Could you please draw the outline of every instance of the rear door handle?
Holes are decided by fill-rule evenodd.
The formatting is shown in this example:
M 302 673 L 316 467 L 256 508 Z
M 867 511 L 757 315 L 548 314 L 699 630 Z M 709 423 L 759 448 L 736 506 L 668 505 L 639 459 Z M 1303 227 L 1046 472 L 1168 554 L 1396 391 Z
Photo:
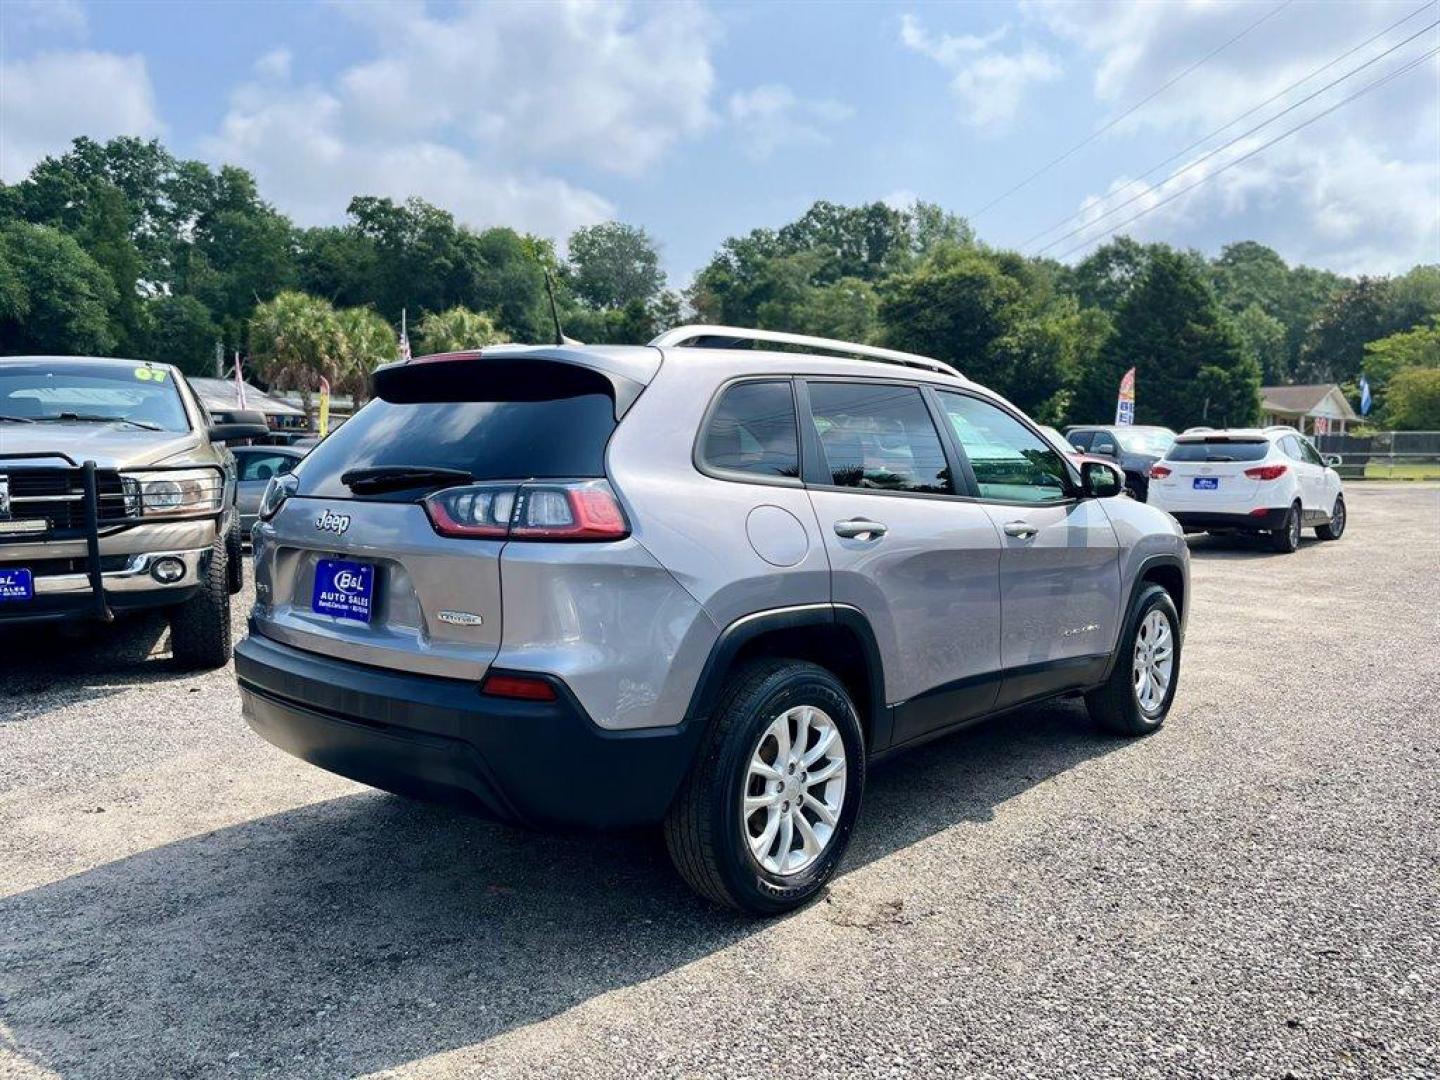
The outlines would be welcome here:
M 1038 528 L 1024 521 L 1014 521 L 1004 524 L 1003 530 L 1007 536 L 1024 539 L 1030 538 L 1038 534 Z
M 888 530 L 885 524 L 861 518 L 852 519 L 834 522 L 834 530 L 837 535 L 843 538 L 869 540 L 880 539 Z

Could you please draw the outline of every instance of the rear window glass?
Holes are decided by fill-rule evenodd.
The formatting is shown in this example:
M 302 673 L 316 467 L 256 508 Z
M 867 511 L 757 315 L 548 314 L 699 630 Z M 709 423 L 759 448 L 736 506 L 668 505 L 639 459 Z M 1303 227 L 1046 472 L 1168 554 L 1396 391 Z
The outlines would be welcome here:
M 605 448 L 616 426 L 614 401 L 602 377 L 554 380 L 555 397 L 545 397 L 544 380 L 492 378 L 467 383 L 467 394 L 496 400 L 395 401 L 374 399 L 313 450 L 296 469 L 300 494 L 336 498 L 353 497 L 340 478 L 348 470 L 389 466 L 419 466 L 467 471 L 475 480 L 603 477 Z M 401 490 L 367 497 L 399 501 L 413 500 L 416 492 Z M 450 391 L 465 384 L 458 378 L 443 380 Z
M 707 426 L 702 451 L 703 462 L 712 468 L 761 476 L 799 477 L 799 463 L 797 424 L 792 391 L 789 382 L 744 382 L 726 390 Z
M 1175 443 L 1166 456 L 1166 460 L 1178 462 L 1224 462 L 1261 460 L 1268 455 L 1269 441 L 1264 439 L 1256 440 L 1239 440 L 1207 439 L 1202 441 L 1180 441 Z

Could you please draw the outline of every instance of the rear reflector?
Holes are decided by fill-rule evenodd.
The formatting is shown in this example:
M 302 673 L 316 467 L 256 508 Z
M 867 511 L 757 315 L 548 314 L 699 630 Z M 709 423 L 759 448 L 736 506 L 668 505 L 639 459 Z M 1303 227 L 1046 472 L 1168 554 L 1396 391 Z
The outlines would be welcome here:
M 1274 464 L 1245 469 L 1245 475 L 1250 478 L 1265 481 L 1276 480 L 1287 472 L 1287 466 L 1283 464 Z
M 558 697 L 554 688 L 546 679 L 529 676 L 491 674 L 482 683 L 482 693 L 491 696 L 534 701 L 554 701 Z
M 1171 475 L 1172 471 L 1170 468 L 1157 464 L 1151 466 L 1149 473 L 1150 479 L 1162 479 Z

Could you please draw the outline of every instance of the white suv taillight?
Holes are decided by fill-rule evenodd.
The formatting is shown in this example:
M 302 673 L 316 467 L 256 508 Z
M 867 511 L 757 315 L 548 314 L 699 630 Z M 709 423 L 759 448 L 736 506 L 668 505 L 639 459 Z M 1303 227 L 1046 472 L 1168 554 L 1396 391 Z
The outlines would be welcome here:
M 1244 469 L 1245 475 L 1250 478 L 1263 481 L 1271 481 L 1279 478 L 1287 472 L 1287 466 L 1283 464 L 1273 464 Z
M 444 536 L 528 540 L 595 541 L 619 540 L 629 535 L 628 521 L 608 484 L 603 479 L 572 482 L 535 482 L 523 484 L 476 484 L 439 490 L 422 500 L 435 530 Z

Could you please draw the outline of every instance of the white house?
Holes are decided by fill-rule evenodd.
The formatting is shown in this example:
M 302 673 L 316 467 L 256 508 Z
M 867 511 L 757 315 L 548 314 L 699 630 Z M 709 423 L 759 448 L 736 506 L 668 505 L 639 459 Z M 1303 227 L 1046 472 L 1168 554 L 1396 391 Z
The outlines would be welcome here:
M 1349 423 L 1358 422 L 1359 418 L 1350 405 L 1338 385 L 1331 384 L 1262 387 L 1260 391 L 1264 424 L 1289 424 L 1307 434 L 1344 434 Z

